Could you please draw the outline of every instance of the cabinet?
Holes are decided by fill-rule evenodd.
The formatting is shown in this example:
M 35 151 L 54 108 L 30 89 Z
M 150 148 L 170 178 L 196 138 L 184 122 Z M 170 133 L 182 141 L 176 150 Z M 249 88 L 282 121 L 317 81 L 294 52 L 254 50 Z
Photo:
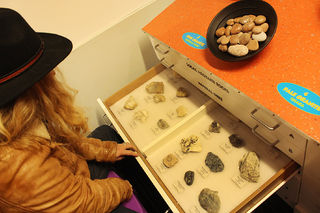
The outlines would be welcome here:
M 264 142 L 254 134 L 250 128 L 227 110 L 184 78 L 171 69 L 159 64 L 148 71 L 140 77 L 110 97 L 103 100 L 97 99 L 100 105 L 124 140 L 135 145 L 139 151 L 138 161 L 167 203 L 174 212 L 207 212 L 199 205 L 198 196 L 203 188 L 208 188 L 217 192 L 221 202 L 220 212 L 245 212 L 267 197 L 281 186 L 298 171 L 299 165 L 275 148 Z M 253 151 L 258 154 L 260 162 L 260 176 L 257 183 L 247 181 L 240 176 L 239 167 L 239 162 L 243 155 L 249 151 Z M 193 135 L 197 136 L 202 148 L 201 152 L 187 153 L 182 152 L 180 141 Z M 164 86 L 164 95 L 166 99 L 164 102 L 154 103 L 153 94 L 146 92 L 146 86 L 152 82 L 162 82 Z M 205 161 L 208 152 L 211 152 L 219 157 L 224 165 L 223 172 L 211 172 Z M 243 140 L 245 145 L 240 148 L 232 146 L 228 138 L 231 134 L 236 134 Z M 173 167 L 169 168 L 164 165 L 163 160 L 168 154 L 172 154 L 179 160 Z M 194 172 L 194 181 L 192 185 L 187 185 L 184 180 L 184 173 L 190 170 Z M 124 108 L 125 103 L 131 96 L 138 105 L 132 111 Z M 209 125 L 216 120 L 221 126 L 219 133 L 209 131 Z M 189 93 L 189 97 L 177 97 L 176 92 L 181 86 Z M 179 117 L 176 110 L 180 105 L 184 107 L 187 113 L 184 117 Z M 169 127 L 165 129 L 160 128 L 157 124 L 159 119 L 165 120 Z M 137 119 L 136 115 L 139 111 L 146 115 L 145 119 Z

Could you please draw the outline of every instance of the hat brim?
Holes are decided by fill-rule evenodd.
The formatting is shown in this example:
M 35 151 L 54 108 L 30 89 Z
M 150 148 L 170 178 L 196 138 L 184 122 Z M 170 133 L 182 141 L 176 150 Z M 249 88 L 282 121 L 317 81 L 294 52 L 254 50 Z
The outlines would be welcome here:
M 44 45 L 44 49 L 42 54 L 40 58 L 30 67 L 27 70 L 13 78 L 5 82 L 0 85 L 0 107 L 12 101 L 16 98 L 27 89 L 32 86 L 46 75 L 68 56 L 72 49 L 72 42 L 68 39 L 62 36 L 54 34 L 46 33 L 37 33 L 43 41 Z

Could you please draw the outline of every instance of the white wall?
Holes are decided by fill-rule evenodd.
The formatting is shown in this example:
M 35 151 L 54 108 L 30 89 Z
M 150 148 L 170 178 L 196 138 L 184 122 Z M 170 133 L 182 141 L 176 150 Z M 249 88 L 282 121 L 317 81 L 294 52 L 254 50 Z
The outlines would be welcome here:
M 74 48 L 70 55 L 58 66 L 62 70 L 69 85 L 79 91 L 76 102 L 79 105 L 85 108 L 89 121 L 89 127 L 91 130 L 102 123 L 102 119 L 103 113 L 95 100 L 99 97 L 103 99 L 111 95 L 136 78 L 151 67 L 159 62 L 152 48 L 150 41 L 141 29 L 150 21 L 175 0 L 132 0 L 128 1 L 106 0 L 85 1 L 83 0 L 71 0 L 67 1 L 61 0 L 50 1 L 36 0 L 0 0 L 0 6 L 14 9 L 21 13 L 33 28 L 39 32 L 54 32 L 65 36 L 72 40 Z

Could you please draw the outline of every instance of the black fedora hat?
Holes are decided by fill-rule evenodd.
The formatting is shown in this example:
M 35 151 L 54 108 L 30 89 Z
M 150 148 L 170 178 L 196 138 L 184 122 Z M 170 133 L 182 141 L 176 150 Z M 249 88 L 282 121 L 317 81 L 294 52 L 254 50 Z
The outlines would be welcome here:
M 1 107 L 18 97 L 23 92 L 41 79 L 61 62 L 72 51 L 72 44 L 70 40 L 62 36 L 56 34 L 35 32 L 19 13 L 11 9 L 5 8 L 0 8 L 0 107 Z

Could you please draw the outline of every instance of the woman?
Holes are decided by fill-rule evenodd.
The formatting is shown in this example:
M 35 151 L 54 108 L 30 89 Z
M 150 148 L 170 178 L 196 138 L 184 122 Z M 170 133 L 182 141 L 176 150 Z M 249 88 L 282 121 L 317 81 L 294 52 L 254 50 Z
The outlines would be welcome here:
M 10 9 L 0 8 L 0 152 L 0 212 L 111 212 L 122 202 L 129 199 L 133 193 L 131 185 L 128 181 L 120 178 L 106 178 L 107 170 L 100 169 L 109 164 L 95 162 L 117 162 L 127 156 L 137 157 L 137 153 L 132 145 L 126 143 L 120 144 L 114 141 L 102 141 L 98 139 L 85 137 L 87 130 L 87 124 L 82 112 L 77 108 L 73 106 L 74 91 L 57 80 L 56 73 L 53 69 L 69 54 L 72 48 L 72 43 L 67 39 L 58 35 L 46 33 L 36 33 L 18 13 Z M 107 134 L 117 135 L 109 129 Z

